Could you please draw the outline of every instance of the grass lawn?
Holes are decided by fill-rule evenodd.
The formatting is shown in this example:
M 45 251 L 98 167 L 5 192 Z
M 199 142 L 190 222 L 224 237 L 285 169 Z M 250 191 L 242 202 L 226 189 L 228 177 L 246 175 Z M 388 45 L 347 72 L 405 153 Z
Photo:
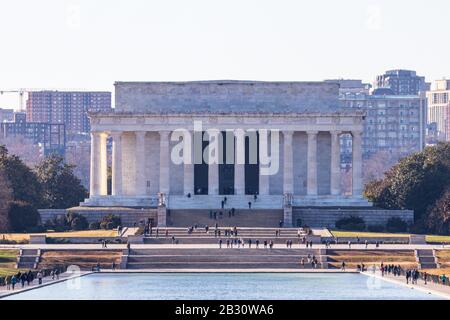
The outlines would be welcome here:
M 388 233 L 369 232 L 349 231 L 342 231 L 330 230 L 334 237 L 409 237 L 409 234 Z
M 0 276 L 11 275 L 17 273 L 18 270 L 15 268 L 18 251 L 16 250 L 0 250 Z
M 112 237 L 117 236 L 117 230 L 86 230 L 84 231 L 78 231 L 56 232 L 50 232 L 44 233 L 49 237 Z M 29 235 L 31 234 L 25 233 L 8 233 L 4 234 L 0 234 L 0 240 L 4 236 L 6 240 L 22 241 L 29 240 Z M 39 234 L 45 234 L 43 233 L 36 233 Z
M 121 250 L 102 251 L 98 250 L 66 250 L 62 251 L 50 251 L 44 252 L 41 258 L 40 267 L 51 267 L 62 264 L 69 265 L 69 264 L 76 265 L 84 269 L 89 269 L 94 266 L 98 263 L 103 267 L 110 268 L 113 262 L 117 265 L 120 264 L 122 254 Z
M 57 232 L 49 232 L 45 234 L 49 237 L 113 237 L 117 236 L 117 231 L 115 230 L 87 230 L 83 231 L 79 231 Z
M 334 237 L 361 237 L 359 238 L 366 237 L 409 237 L 410 235 L 411 234 L 391 233 L 382 233 L 372 232 L 344 231 L 330 230 Z M 443 242 L 450 243 L 450 236 L 431 235 L 427 235 L 426 237 L 426 241 L 429 242 Z
M 431 235 L 427 235 L 426 239 L 428 243 L 429 242 L 441 242 L 450 243 L 450 236 Z
M 444 274 L 448 277 L 450 277 L 450 268 L 439 268 L 437 269 L 428 269 L 420 270 L 427 272 L 429 274 L 441 276 L 443 274 Z

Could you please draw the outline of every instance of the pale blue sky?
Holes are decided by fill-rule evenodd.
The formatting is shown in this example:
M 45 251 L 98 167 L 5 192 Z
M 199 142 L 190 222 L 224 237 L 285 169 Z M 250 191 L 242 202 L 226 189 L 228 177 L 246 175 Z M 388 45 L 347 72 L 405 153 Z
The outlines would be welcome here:
M 328 0 L 136 0 L 119 1 L 113 0 L 2 0 L 0 8 L 0 88 L 62 88 L 112 90 L 114 81 L 141 80 L 253 79 L 258 80 L 322 80 L 328 78 L 359 78 L 370 82 L 375 75 L 392 68 L 415 69 L 429 81 L 450 75 L 448 22 L 450 10 L 450 0 L 389 0 Z M 13 106 L 17 101 L 17 96 L 0 96 L 0 107 Z

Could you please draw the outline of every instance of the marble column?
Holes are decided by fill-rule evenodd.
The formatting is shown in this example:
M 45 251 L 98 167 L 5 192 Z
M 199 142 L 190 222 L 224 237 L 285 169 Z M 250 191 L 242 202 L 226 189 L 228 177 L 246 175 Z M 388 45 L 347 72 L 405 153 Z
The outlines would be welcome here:
M 185 161 L 184 164 L 184 184 L 183 188 L 184 192 L 185 195 L 189 194 L 194 195 L 194 169 L 193 154 L 194 150 L 193 145 L 193 133 L 191 130 L 188 134 L 188 137 L 184 138 L 184 150 L 190 150 L 190 159 L 189 163 Z M 189 157 L 185 157 L 185 160 L 189 160 Z
M 308 140 L 307 153 L 307 195 L 311 196 L 315 196 L 318 194 L 317 177 L 317 137 L 318 131 L 307 131 Z
M 263 165 L 261 163 L 261 147 L 259 149 L 260 154 L 259 157 L 260 161 L 259 162 L 259 194 L 262 195 L 268 195 L 269 193 L 269 175 L 266 174 L 264 175 L 261 174 L 261 169 Z M 267 134 L 267 149 L 270 150 L 270 131 L 268 131 Z M 260 133 L 259 138 L 259 139 L 264 138 Z M 263 155 L 266 156 L 268 155 Z M 261 142 L 260 145 L 261 146 Z
M 331 168 L 330 191 L 331 195 L 340 195 L 340 182 L 341 178 L 340 171 L 340 131 L 331 131 Z
M 212 156 L 212 149 L 215 153 L 219 153 L 219 148 L 220 144 L 218 140 L 221 132 L 213 130 L 208 131 L 209 136 L 208 155 L 208 195 L 219 195 L 219 165 L 218 161 L 213 160 L 211 156 Z M 217 154 L 214 154 L 216 160 L 220 159 Z
M 160 192 L 167 195 L 170 191 L 170 170 L 169 137 L 169 131 L 159 131 L 160 139 L 160 173 L 159 171 L 160 177 L 159 186 Z
M 293 131 L 283 131 L 284 143 L 284 158 L 283 181 L 283 194 L 293 194 L 293 154 L 292 145 L 293 135 Z
M 114 196 L 118 196 L 122 195 L 122 132 L 111 132 L 111 136 L 113 140 L 112 161 L 112 190 L 111 194 Z
M 145 160 L 146 150 L 146 141 L 145 143 L 146 131 L 135 131 L 136 139 L 136 149 L 135 153 L 136 159 L 135 164 L 136 168 L 135 189 L 136 195 L 141 196 L 146 196 L 146 169 L 145 165 L 146 159 Z
M 107 140 L 108 134 L 104 132 L 100 134 L 100 172 L 99 179 L 100 195 L 107 195 L 107 144 Z
M 99 176 L 100 170 L 100 132 L 91 132 L 91 139 L 90 162 L 90 197 L 96 196 L 100 195 Z
M 234 191 L 236 195 L 245 195 L 245 131 L 241 129 L 237 129 L 234 131 L 235 139 L 235 154 L 234 177 Z
M 361 197 L 362 195 L 362 131 L 352 131 L 352 197 Z

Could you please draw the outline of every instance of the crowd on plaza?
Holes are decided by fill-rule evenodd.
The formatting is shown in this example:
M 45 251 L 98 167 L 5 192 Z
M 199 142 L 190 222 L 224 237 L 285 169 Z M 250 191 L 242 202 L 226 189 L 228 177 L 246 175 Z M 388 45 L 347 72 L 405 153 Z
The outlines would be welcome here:
M 404 276 L 405 278 L 406 284 L 410 284 L 417 285 L 420 278 L 425 286 L 430 282 L 443 285 L 449 285 L 449 281 L 448 277 L 444 274 L 439 276 L 430 274 L 425 271 L 421 271 L 416 268 L 412 268 L 404 269 L 399 265 L 387 264 L 387 265 L 382 262 L 380 265 L 379 270 L 382 276 L 391 275 L 395 277 L 399 277 Z M 376 268 L 374 264 L 372 267 L 374 273 Z M 365 271 L 364 269 L 360 271 Z M 358 268 L 359 271 L 359 265 Z
M 25 286 L 30 286 L 34 284 L 35 280 L 37 280 L 37 284 L 40 285 L 43 283 L 43 278 L 48 276 L 51 277 L 51 280 L 59 280 L 60 273 L 64 272 L 64 268 L 57 268 L 51 269 L 45 269 L 34 271 L 29 270 L 28 272 L 23 272 L 19 271 L 13 275 L 9 275 L 4 277 L 3 284 L 6 288 L 6 290 L 15 290 L 19 285 L 21 289 L 27 287 Z

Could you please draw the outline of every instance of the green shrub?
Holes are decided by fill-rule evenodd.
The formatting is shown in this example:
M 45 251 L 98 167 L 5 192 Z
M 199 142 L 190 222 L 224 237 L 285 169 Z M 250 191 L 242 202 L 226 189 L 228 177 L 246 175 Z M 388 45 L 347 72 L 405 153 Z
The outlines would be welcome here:
M 67 223 L 70 227 L 72 230 L 76 230 L 76 231 L 80 230 L 84 230 L 88 229 L 89 224 L 85 216 L 75 212 L 68 212 L 66 216 Z
M 91 222 L 89 225 L 89 229 L 92 230 L 96 230 L 100 229 L 100 223 L 96 221 L 97 222 Z
M 19 201 L 13 201 L 8 204 L 8 213 L 9 229 L 14 232 L 28 232 L 37 227 L 40 223 L 40 215 L 38 211 L 31 205 L 27 203 Z
M 337 221 L 336 220 L 335 227 L 341 230 L 358 231 L 364 231 L 366 226 L 364 221 L 362 218 L 355 216 L 349 216 L 351 217 L 342 218 Z
M 80 216 L 75 218 L 71 221 L 71 229 L 77 231 L 82 230 L 86 230 L 88 227 L 89 226 L 87 220 L 84 216 Z
M 400 218 L 396 217 L 391 217 L 387 222 L 386 226 L 386 230 L 389 232 L 394 232 L 392 233 L 399 232 L 406 232 L 408 229 L 408 225 L 405 221 Z
M 112 229 L 117 228 L 120 224 L 121 226 L 121 221 L 120 217 L 112 214 L 106 215 L 108 216 L 103 217 L 100 223 L 100 228 L 109 230 Z
M 53 230 L 57 232 L 64 232 L 69 230 L 70 226 L 68 225 L 66 217 L 61 215 L 58 215 L 49 220 L 44 223 L 44 227 L 48 230 Z
M 369 225 L 368 227 L 368 231 L 373 232 L 384 232 L 385 230 L 385 226 L 383 225 Z

